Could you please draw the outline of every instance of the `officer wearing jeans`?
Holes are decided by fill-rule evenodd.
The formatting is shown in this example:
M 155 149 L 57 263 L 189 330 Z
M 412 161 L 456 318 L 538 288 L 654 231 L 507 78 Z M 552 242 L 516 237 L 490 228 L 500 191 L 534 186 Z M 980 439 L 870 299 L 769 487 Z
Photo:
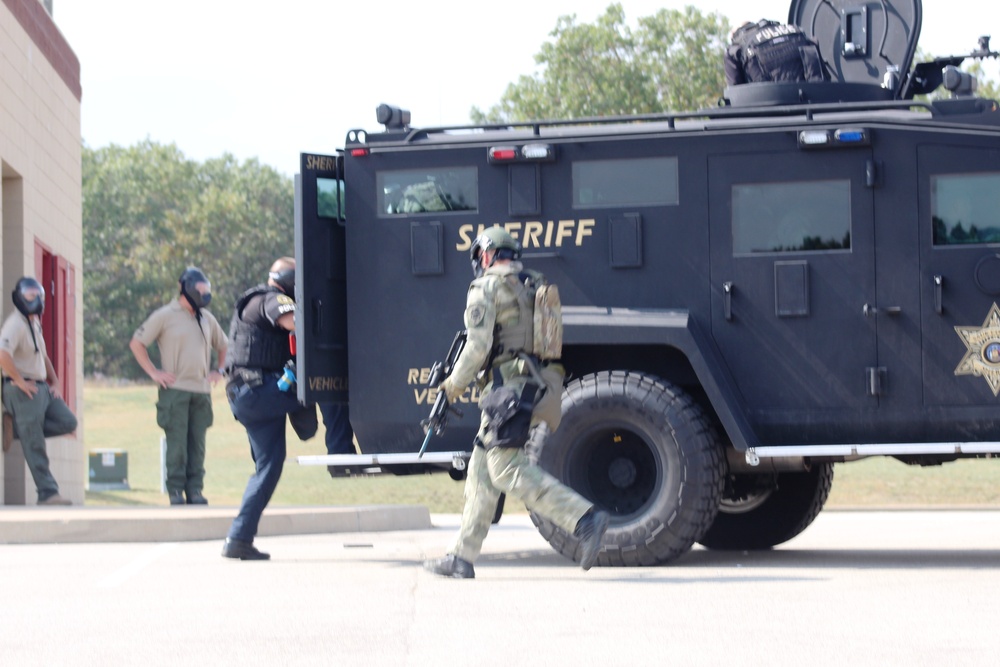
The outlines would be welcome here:
M 453 405 L 483 369 L 483 390 L 479 405 L 484 413 L 470 460 L 465 488 L 465 503 L 459 533 L 445 557 L 425 562 L 425 569 L 442 576 L 457 578 L 474 578 L 473 564 L 480 553 L 501 493 L 518 499 L 580 540 L 580 566 L 587 571 L 596 561 L 610 516 L 533 463 L 523 448 L 528 440 L 539 444 L 561 419 L 562 365 L 555 361 L 542 361 L 532 348 L 532 325 L 534 317 L 534 299 L 525 297 L 526 285 L 544 285 L 541 273 L 525 271 L 519 261 L 520 245 L 500 226 L 486 230 L 472 245 L 473 270 L 476 277 L 469 288 L 465 318 L 468 339 L 450 375 L 439 387 Z
M 353 443 L 353 430 L 349 420 L 349 409 L 347 404 L 333 403 L 320 403 L 319 408 L 325 428 L 325 442 L 328 454 L 355 454 L 356 450 Z
M 245 560 L 267 560 L 270 554 L 259 551 L 253 544 L 260 518 L 280 479 L 286 455 L 286 415 L 300 439 L 312 438 L 318 428 L 315 406 L 304 407 L 298 402 L 294 385 L 282 380 L 286 366 L 293 358 L 289 344 L 289 332 L 294 331 L 295 302 L 294 295 L 295 260 L 284 256 L 271 267 L 267 284 L 251 288 L 238 299 L 230 328 L 230 342 L 227 359 L 227 397 L 234 417 L 246 428 L 256 469 L 246 488 L 238 514 L 231 526 L 222 551 L 224 557 Z

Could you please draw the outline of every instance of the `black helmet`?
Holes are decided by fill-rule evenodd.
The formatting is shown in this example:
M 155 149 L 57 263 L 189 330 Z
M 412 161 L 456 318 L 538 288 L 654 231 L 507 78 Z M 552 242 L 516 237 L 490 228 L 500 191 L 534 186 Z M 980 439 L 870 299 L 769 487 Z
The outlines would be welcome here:
M 16 308 L 25 316 L 36 315 L 41 315 L 44 310 L 44 300 L 45 294 L 44 289 L 38 281 L 32 277 L 24 276 L 19 279 L 12 293 L 13 302 Z
M 496 225 L 485 230 L 473 241 L 470 251 L 470 258 L 474 275 L 479 278 L 484 271 L 479 259 L 482 253 L 489 250 L 497 250 L 494 259 L 506 259 L 515 260 L 521 257 L 521 245 L 503 228 Z
M 269 277 L 285 294 L 294 298 L 295 286 L 295 267 L 285 269 L 278 271 L 269 271 Z
M 202 308 L 207 307 L 211 300 L 211 284 L 205 275 L 199 268 L 191 266 L 186 269 L 179 278 L 180 292 L 190 304 L 196 312 Z

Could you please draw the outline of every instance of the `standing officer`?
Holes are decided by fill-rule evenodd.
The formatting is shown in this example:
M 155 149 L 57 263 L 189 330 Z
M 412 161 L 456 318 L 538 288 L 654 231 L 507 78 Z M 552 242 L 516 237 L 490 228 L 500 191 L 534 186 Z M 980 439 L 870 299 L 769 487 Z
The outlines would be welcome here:
M 216 318 L 206 309 L 211 300 L 211 283 L 200 269 L 192 266 L 187 268 L 179 278 L 179 294 L 172 302 L 154 311 L 135 332 L 130 342 L 130 349 L 141 367 L 158 386 L 157 423 L 164 430 L 166 442 L 166 486 L 171 506 L 186 504 L 204 505 L 209 503 L 203 494 L 205 472 L 206 432 L 213 422 L 211 388 L 223 377 L 218 369 L 224 366 L 227 347 L 226 336 Z M 159 349 L 162 369 L 157 369 L 150 358 L 147 347 L 155 342 Z M 214 349 L 218 358 L 218 367 L 211 366 L 211 356 Z
M 474 563 L 491 523 L 501 493 L 522 500 L 529 509 L 544 516 L 580 540 L 580 566 L 586 571 L 594 565 L 609 521 L 608 513 L 596 509 L 594 505 L 531 462 L 523 446 L 529 441 L 540 444 L 561 420 L 561 392 L 564 369 L 556 360 L 542 360 L 533 347 L 534 291 L 545 283 L 542 274 L 522 268 L 519 244 L 501 227 L 493 227 L 483 232 L 472 244 L 471 257 L 475 278 L 469 288 L 464 319 L 468 339 L 453 369 L 439 387 L 453 405 L 479 374 L 483 391 L 479 404 L 483 412 L 468 469 L 462 522 L 456 540 L 444 558 L 424 562 L 426 570 L 453 578 L 474 578 Z M 561 317 L 549 326 L 556 327 L 561 343 Z
M 245 560 L 267 560 L 269 555 L 258 550 L 253 544 L 260 518 L 279 481 L 286 455 L 286 414 L 297 435 L 304 440 L 314 436 L 318 428 L 315 406 L 304 407 L 298 402 L 293 383 L 281 382 L 285 368 L 293 359 L 288 334 L 294 331 L 296 305 L 294 301 L 295 259 L 283 256 L 272 265 L 267 283 L 251 288 L 237 300 L 230 328 L 230 343 L 227 358 L 227 397 L 234 417 L 246 428 L 256 469 L 246 488 L 238 514 L 232 524 L 222 550 L 223 557 Z
M 0 367 L 3 371 L 3 406 L 6 411 L 4 432 L 8 431 L 6 423 L 9 416 L 13 421 L 12 426 L 20 438 L 25 459 L 36 486 L 39 505 L 70 505 L 71 501 L 59 495 L 59 487 L 50 470 L 45 438 L 68 434 L 77 428 L 77 420 L 56 390 L 58 378 L 47 353 L 41 326 L 41 318 L 44 308 L 44 289 L 34 278 L 26 276 L 19 279 L 12 294 L 13 302 L 17 310 L 10 315 L 0 329 Z

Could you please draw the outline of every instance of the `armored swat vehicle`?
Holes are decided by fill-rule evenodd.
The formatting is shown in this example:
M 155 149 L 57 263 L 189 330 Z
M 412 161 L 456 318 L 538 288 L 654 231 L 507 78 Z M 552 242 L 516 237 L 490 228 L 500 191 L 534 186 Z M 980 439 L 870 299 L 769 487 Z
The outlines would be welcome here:
M 973 53 L 911 66 L 921 25 L 920 0 L 794 0 L 788 18 L 818 43 L 827 81 L 740 84 L 726 89 L 721 106 L 692 113 L 419 129 L 401 109 L 379 106 L 380 132 L 351 131 L 341 154 L 302 156 L 297 188 L 299 391 L 303 401 L 347 401 L 362 455 L 311 460 L 345 473 L 372 469 L 401 474 L 444 468 L 460 479 L 478 423 L 477 393 L 467 393 L 465 410 L 419 459 L 424 419 L 437 393 L 426 385 L 430 368 L 462 325 L 471 242 L 486 226 L 501 225 L 522 243 L 525 261 L 560 287 L 565 321 L 563 358 L 569 377 L 563 393 L 563 423 L 537 455 L 545 468 L 614 515 L 599 562 L 607 566 L 667 563 L 697 543 L 716 549 L 765 549 L 796 536 L 813 521 L 830 493 L 834 463 L 888 455 L 908 464 L 933 465 L 1000 452 L 1000 106 L 974 96 L 969 77 L 957 68 L 968 57 L 995 57 L 985 37 Z M 573 557 L 574 538 L 536 517 L 539 530 L 558 551 Z M 919 101 L 945 83 L 935 101 Z

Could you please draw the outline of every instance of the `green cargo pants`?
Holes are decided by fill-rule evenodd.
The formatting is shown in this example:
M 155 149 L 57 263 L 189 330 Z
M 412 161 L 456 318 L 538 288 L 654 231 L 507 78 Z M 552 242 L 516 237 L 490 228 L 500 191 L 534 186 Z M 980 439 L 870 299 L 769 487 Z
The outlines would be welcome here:
M 36 486 L 39 503 L 58 493 L 58 485 L 50 470 L 45 438 L 64 435 L 76 430 L 78 424 L 76 418 L 62 399 L 52 395 L 51 390 L 45 382 L 35 382 L 38 392 L 31 398 L 10 382 L 4 382 L 3 393 L 3 404 L 6 411 L 12 415 L 16 434 L 20 438 L 25 460 Z
M 169 495 L 186 491 L 189 495 L 202 492 L 204 484 L 204 464 L 206 449 L 206 432 L 213 422 L 211 395 L 168 388 L 159 388 L 157 405 L 157 423 L 164 431 L 166 438 L 166 486 Z

